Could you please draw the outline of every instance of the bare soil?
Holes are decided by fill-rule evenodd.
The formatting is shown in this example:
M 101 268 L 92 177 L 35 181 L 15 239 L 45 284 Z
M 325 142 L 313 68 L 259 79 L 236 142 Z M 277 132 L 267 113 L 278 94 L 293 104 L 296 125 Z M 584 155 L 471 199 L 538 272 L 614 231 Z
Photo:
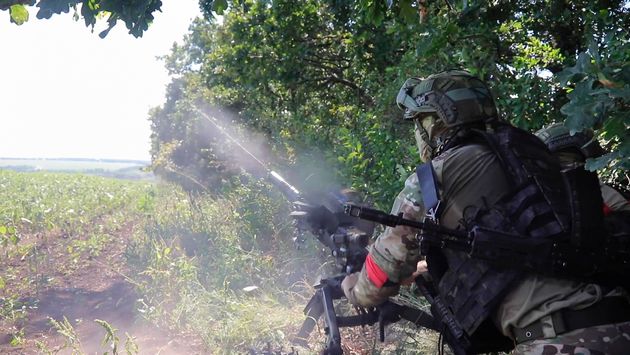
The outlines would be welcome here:
M 86 238 L 85 236 L 70 236 L 61 231 L 26 236 L 20 242 L 22 250 L 7 251 L 0 259 L 0 273 L 7 275 L 5 288 L 0 289 L 0 310 L 3 302 L 12 297 L 25 306 L 25 316 L 14 316 L 8 316 L 6 310 L 0 313 L 0 354 L 42 354 L 38 342 L 54 353 L 66 354 L 73 352 L 66 344 L 68 337 L 62 335 L 51 325 L 50 318 L 61 322 L 65 317 L 71 323 L 79 338 L 78 348 L 85 354 L 100 354 L 113 352 L 109 344 L 103 345 L 102 341 L 106 333 L 105 329 L 93 320 L 97 319 L 104 320 L 116 329 L 120 340 L 118 351 L 124 354 L 124 343 L 128 333 L 139 347 L 140 354 L 203 354 L 202 346 L 188 337 L 159 328 L 141 318 L 136 309 L 138 295 L 133 284 L 127 276 L 129 272 L 125 262 L 124 251 L 135 226 L 131 223 L 107 232 L 111 240 L 102 244 L 98 253 L 85 252 L 79 253 L 68 248 L 72 240 Z

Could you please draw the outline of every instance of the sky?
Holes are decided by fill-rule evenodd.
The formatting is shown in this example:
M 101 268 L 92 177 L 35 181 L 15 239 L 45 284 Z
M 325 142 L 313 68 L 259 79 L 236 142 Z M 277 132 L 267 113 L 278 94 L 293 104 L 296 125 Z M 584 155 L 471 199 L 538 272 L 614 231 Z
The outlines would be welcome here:
M 30 8 L 30 20 L 21 26 L 10 23 L 8 11 L 0 11 L 0 157 L 23 158 L 83 158 L 149 160 L 150 134 L 149 109 L 163 104 L 166 86 L 170 80 L 163 62 L 155 57 L 168 54 L 174 42 L 181 42 L 193 18 L 200 15 L 197 0 L 163 0 L 162 13 L 156 12 L 154 22 L 140 39 L 127 33 L 124 23 L 119 22 L 104 40 L 98 37 L 99 29 L 105 29 L 105 24 L 101 23 L 93 33 L 82 21 L 75 22 L 70 14 L 53 15 L 52 19 L 40 20 L 35 17 L 36 8 Z

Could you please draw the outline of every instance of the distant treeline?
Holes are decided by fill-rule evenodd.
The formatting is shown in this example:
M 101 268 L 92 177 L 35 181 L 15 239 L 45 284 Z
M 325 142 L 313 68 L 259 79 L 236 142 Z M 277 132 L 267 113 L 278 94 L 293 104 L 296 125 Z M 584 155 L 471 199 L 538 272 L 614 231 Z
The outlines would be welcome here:
M 145 166 L 151 163 L 149 161 L 139 160 L 117 159 L 105 159 L 83 158 L 28 158 L 23 158 L 0 157 L 0 161 L 5 160 L 11 161 L 12 160 L 22 160 L 45 161 L 62 161 L 85 162 L 92 162 L 113 163 L 136 164 Z
M 108 169 L 43 169 L 30 165 L 7 165 L 3 166 L 0 166 L 0 170 L 10 170 L 18 172 L 35 172 L 46 171 L 70 173 L 79 173 L 99 176 L 122 179 L 139 180 L 150 180 L 155 178 L 154 173 L 145 171 L 141 166 L 133 166 L 114 170 Z
M 39 170 L 32 166 L 26 165 L 6 165 L 8 166 L 4 166 L 0 167 L 0 170 L 4 169 L 5 170 L 10 170 L 18 172 L 32 172 L 39 171 Z

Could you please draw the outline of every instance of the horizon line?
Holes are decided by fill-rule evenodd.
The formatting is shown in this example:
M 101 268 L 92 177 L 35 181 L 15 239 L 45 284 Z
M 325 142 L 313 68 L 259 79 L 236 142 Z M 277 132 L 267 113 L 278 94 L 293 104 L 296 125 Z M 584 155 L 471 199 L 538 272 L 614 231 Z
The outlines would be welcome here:
M 0 157 L 0 160 L 53 160 L 60 161 L 58 160 L 81 161 L 90 161 L 95 162 L 93 161 L 106 162 L 125 162 L 136 163 L 149 164 L 152 162 L 149 160 L 135 159 L 113 158 L 85 158 L 77 157 L 79 158 L 57 157 L 53 158 L 47 157 L 41 157 L 37 158 L 33 157 Z

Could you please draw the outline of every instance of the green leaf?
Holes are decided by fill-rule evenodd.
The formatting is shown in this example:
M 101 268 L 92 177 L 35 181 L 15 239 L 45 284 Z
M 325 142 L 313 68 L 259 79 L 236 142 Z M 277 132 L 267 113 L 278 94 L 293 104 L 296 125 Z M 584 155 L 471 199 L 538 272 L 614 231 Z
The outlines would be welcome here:
M 584 52 L 579 54 L 577 62 L 575 67 L 577 71 L 587 73 L 593 73 L 595 68 L 592 63 L 593 57 L 587 53 Z
M 79 2 L 76 0 L 40 0 L 37 5 L 38 8 L 40 8 L 36 15 L 37 19 L 49 19 L 53 14 L 68 13 L 70 9 L 70 5 L 74 5 Z
M 19 336 L 14 334 L 15 335 L 12 335 L 10 343 L 11 346 L 15 347 L 19 346 L 22 342 L 22 340 Z
M 102 39 L 104 39 L 108 34 L 113 27 L 114 26 L 111 26 L 106 29 L 100 32 L 98 36 Z
M 568 103 L 561 107 L 561 112 L 568 116 L 564 124 L 573 132 L 580 132 L 586 129 L 594 127 L 604 115 L 611 104 L 610 99 L 605 96 L 594 96 L 592 87 L 595 80 L 591 79 L 577 84 L 574 90 L 568 95 L 570 99 Z
M 223 15 L 224 11 L 227 9 L 228 5 L 228 4 L 227 0 L 214 0 L 212 3 L 212 11 L 216 12 L 219 15 Z
M 0 234 L 5 235 L 7 233 L 7 229 L 6 226 L 2 225 L 0 225 Z
M 624 100 L 630 100 L 630 87 L 623 87 L 625 88 L 621 88 L 617 89 L 618 88 L 609 89 L 609 93 L 612 97 L 616 98 L 620 98 Z
M 591 56 L 597 65 L 601 64 L 600 63 L 600 58 L 599 51 L 597 45 L 598 44 L 594 41 L 589 42 L 588 51 L 591 55 Z
M 587 159 L 585 166 L 586 170 L 593 171 L 600 170 L 604 168 L 609 165 L 610 162 L 618 156 L 618 152 L 613 152 L 604 155 L 600 157 L 592 159 Z
M 10 8 L 10 14 L 11 22 L 12 22 L 18 25 L 22 25 L 24 23 L 29 20 L 29 15 L 28 11 L 23 4 L 16 4 L 16 5 L 12 5 Z
M 588 74 L 592 71 L 591 56 L 587 53 L 580 53 L 576 62 L 575 66 L 565 68 L 565 69 L 555 75 L 557 82 L 563 87 L 568 85 L 568 82 L 572 80 L 577 76 L 583 77 L 583 76 Z
M 96 17 L 98 14 L 98 5 L 95 0 L 89 0 L 83 3 L 81 7 L 81 17 L 82 15 L 86 26 L 94 26 L 96 22 Z
M 610 140 L 617 136 L 622 136 L 626 131 L 626 126 L 624 122 L 625 115 L 621 114 L 617 114 L 607 118 L 602 129 L 603 137 L 608 140 Z
M 413 23 L 418 21 L 418 13 L 416 9 L 412 4 L 412 0 L 401 0 L 399 3 L 400 10 L 399 15 L 406 23 Z

